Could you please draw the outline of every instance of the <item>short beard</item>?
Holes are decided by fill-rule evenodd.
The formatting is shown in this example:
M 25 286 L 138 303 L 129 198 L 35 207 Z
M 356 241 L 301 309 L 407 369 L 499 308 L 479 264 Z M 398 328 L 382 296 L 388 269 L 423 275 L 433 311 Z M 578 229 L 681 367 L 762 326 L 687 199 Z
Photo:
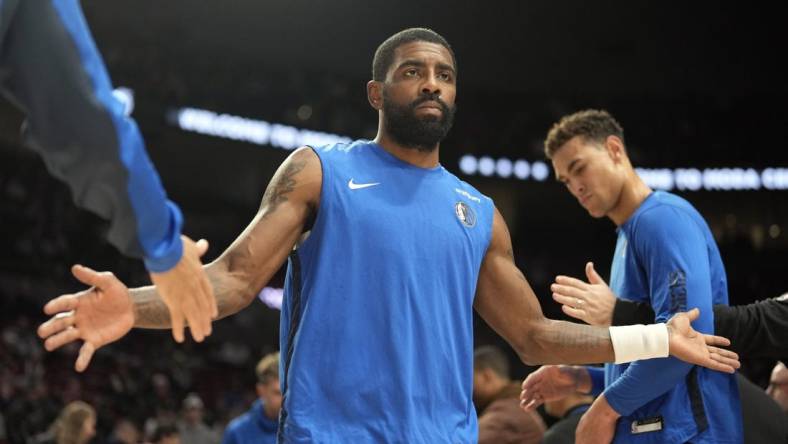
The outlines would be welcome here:
M 435 150 L 440 142 L 445 139 L 453 124 L 456 106 L 450 107 L 435 94 L 424 94 L 412 103 L 401 106 L 394 103 L 390 98 L 385 88 L 383 94 L 383 106 L 385 127 L 392 139 L 402 146 L 424 152 L 430 152 Z M 441 106 L 442 114 L 440 118 L 429 116 L 420 118 L 415 115 L 415 108 L 427 101 L 434 101 Z

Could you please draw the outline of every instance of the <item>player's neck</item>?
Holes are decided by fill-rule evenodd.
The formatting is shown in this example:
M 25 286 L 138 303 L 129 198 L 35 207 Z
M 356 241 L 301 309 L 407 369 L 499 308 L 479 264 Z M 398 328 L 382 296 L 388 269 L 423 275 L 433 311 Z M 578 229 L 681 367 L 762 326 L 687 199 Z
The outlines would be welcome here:
M 618 227 L 627 221 L 653 191 L 650 187 L 648 187 L 636 173 L 632 170 L 629 174 L 623 187 L 617 203 L 612 210 L 608 214 L 608 216 Z
M 439 144 L 432 151 L 423 151 L 397 143 L 383 131 L 380 131 L 374 141 L 393 156 L 405 162 L 420 168 L 436 168 L 439 164 Z

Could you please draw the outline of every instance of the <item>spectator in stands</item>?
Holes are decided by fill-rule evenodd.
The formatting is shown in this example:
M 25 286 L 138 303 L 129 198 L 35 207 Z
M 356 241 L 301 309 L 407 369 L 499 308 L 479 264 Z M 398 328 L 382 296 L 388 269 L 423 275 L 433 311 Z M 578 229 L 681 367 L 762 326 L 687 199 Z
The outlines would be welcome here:
M 177 428 L 173 425 L 169 424 L 158 425 L 151 439 L 153 444 L 181 444 L 180 435 Z M 190 443 L 190 441 L 185 441 L 186 443 Z
M 282 402 L 282 396 L 279 377 L 279 352 L 264 356 L 258 363 L 255 370 L 257 379 L 256 390 L 258 398 L 247 412 L 232 421 L 228 426 L 224 434 L 222 444 L 276 444 L 277 437 L 278 420 Z
M 578 423 L 583 414 L 590 406 L 593 401 L 593 397 L 585 394 L 576 392 L 563 399 L 545 402 L 544 407 L 547 414 L 559 420 L 555 423 L 545 432 L 542 444 L 574 444 L 575 440 L 575 432 Z
M 141 433 L 138 427 L 130 420 L 126 418 L 120 418 L 115 423 L 112 434 L 109 440 L 109 444 L 136 444 L 140 441 Z
M 777 402 L 786 413 L 788 413 L 788 369 L 783 362 L 778 362 L 772 372 L 769 385 L 766 392 Z
M 182 407 L 182 419 L 178 425 L 178 431 L 182 441 L 189 444 L 216 444 L 220 440 L 216 432 L 210 428 L 203 422 L 204 406 L 202 399 L 195 393 L 191 393 L 183 400 Z
M 540 416 L 534 412 L 525 412 L 519 408 L 520 385 L 510 379 L 508 358 L 498 348 L 491 346 L 485 346 L 475 349 L 474 358 L 473 396 L 479 416 L 478 420 L 479 434 L 479 444 L 495 444 L 516 443 L 520 444 L 539 443 L 545 431 L 545 425 Z
M 42 444 L 86 444 L 95 436 L 96 412 L 92 406 L 82 401 L 74 401 L 65 406 L 58 417 L 47 432 L 35 438 L 35 442 Z
M 5 422 L 4 416 L 0 412 L 0 443 L 5 443 L 7 439 L 6 427 Z

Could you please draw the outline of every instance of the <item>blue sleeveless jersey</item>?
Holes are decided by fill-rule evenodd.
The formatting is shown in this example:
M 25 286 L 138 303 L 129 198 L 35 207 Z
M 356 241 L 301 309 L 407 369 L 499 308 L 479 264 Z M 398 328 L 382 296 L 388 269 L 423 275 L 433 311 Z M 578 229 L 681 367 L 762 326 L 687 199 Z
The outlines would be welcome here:
M 314 149 L 321 161 L 323 178 L 319 210 L 309 238 L 289 257 L 281 326 L 281 378 L 284 400 L 280 423 L 280 443 L 476 443 L 478 431 L 472 396 L 473 348 L 472 306 L 480 267 L 492 236 L 493 202 L 440 166 L 433 169 L 417 168 L 398 159 L 373 142 L 359 141 L 349 144 L 338 144 Z

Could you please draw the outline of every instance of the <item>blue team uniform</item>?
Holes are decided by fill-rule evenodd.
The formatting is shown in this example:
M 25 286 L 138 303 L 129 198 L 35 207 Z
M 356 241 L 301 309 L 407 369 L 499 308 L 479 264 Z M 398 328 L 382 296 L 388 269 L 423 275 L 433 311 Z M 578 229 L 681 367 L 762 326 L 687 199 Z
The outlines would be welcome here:
M 322 188 L 318 213 L 310 236 L 289 258 L 281 326 L 281 377 L 284 399 L 280 422 L 280 441 L 287 443 L 472 443 L 478 439 L 476 414 L 472 401 L 473 343 L 472 306 L 481 263 L 490 242 L 494 208 L 491 200 L 441 167 L 422 169 L 399 160 L 373 142 L 359 141 L 349 144 L 338 144 L 315 149 L 322 166 Z
M 278 422 L 265 416 L 262 402 L 259 398 L 253 404 L 249 411 L 231 421 L 228 425 L 224 433 L 222 444 L 275 444 L 277 441 L 277 432 Z
M 24 141 L 41 154 L 50 172 L 67 183 L 77 204 L 111 221 L 107 239 L 124 254 L 144 259 L 148 271 L 161 272 L 171 269 L 182 257 L 181 227 L 183 218 L 177 206 L 168 200 L 157 175 L 148 158 L 142 137 L 134 120 L 125 114 L 124 106 L 114 95 L 108 74 L 90 33 L 77 0 L 0 0 L 0 92 L 21 108 L 27 116 L 24 129 Z
M 622 299 L 649 303 L 655 312 L 656 322 L 666 322 L 674 313 L 697 307 L 701 310 L 701 317 L 692 323 L 695 329 L 704 333 L 714 333 L 713 304 L 728 304 L 727 284 L 725 272 L 718 248 L 704 218 L 685 200 L 672 194 L 658 191 L 651 194 L 627 221 L 618 228 L 618 237 L 609 286 Z M 601 388 L 604 376 L 605 396 L 611 406 L 622 415 L 617 425 L 614 443 L 741 443 L 743 439 L 738 389 L 734 376 L 691 365 L 671 357 L 618 365 L 606 364 L 603 377 L 601 369 L 591 369 L 596 388 Z M 641 431 L 661 420 L 662 430 L 634 433 L 633 422 Z

